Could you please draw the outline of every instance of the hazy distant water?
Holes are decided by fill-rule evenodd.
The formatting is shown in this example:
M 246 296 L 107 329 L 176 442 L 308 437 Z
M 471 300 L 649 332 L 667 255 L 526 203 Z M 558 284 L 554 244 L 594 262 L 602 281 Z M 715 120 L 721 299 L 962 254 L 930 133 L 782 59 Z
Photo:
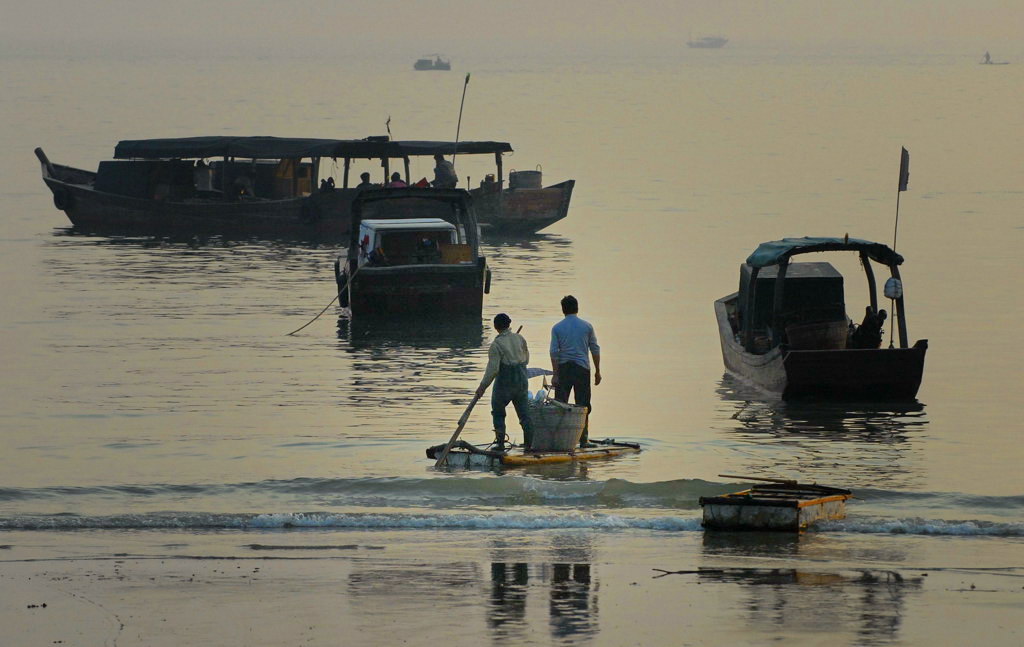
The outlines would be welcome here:
M 628 64 L 600 61 L 527 65 L 493 62 L 472 68 L 462 138 L 508 140 L 516 150 L 505 169 L 543 168 L 546 182 L 577 179 L 570 216 L 536 237 L 488 241 L 485 250 L 495 275 L 484 318 L 507 311 L 530 343 L 535 365 L 545 366 L 549 327 L 559 319 L 558 298 L 572 292 L 600 336 L 605 382 L 595 389 L 591 436 L 628 438 L 646 445 L 640 456 L 570 469 L 455 475 L 434 473 L 422 450 L 447 439 L 483 371 L 490 327 L 369 331 L 342 320 L 333 309 L 297 336 L 286 337 L 332 299 L 334 246 L 275 241 L 94 236 L 76 232 L 52 205 L 31 149 L 41 145 L 54 162 L 93 169 L 119 139 L 220 134 L 344 137 L 382 134 L 387 116 L 397 139 L 452 139 L 466 64 L 449 74 L 419 74 L 405 64 L 290 61 L 5 59 L 0 64 L 6 90 L 0 95 L 0 265 L 3 273 L 0 408 L 0 528 L 95 527 L 254 528 L 304 525 L 329 527 L 574 529 L 597 533 L 622 527 L 654 532 L 698 531 L 696 497 L 725 487 L 719 473 L 788 476 L 853 488 L 863 496 L 848 521 L 824 532 L 941 534 L 994 536 L 1009 549 L 1024 531 L 1020 437 L 1022 266 L 1020 65 L 989 69 L 967 60 L 823 60 L 724 50 Z M 902 194 L 899 237 L 911 340 L 930 339 L 924 382 L 916 406 L 814 406 L 773 403 L 724 374 L 711 302 L 736 288 L 739 264 L 759 242 L 786 236 L 850 234 L 891 244 L 900 145 L 911 150 L 910 192 Z M 848 312 L 860 313 L 868 296 L 854 260 L 829 257 L 846 276 Z M 464 437 L 484 441 L 490 428 L 486 406 L 479 406 Z M 476 181 L 492 170 L 489 160 L 459 160 L 459 173 Z M 425 160 L 412 168 L 417 177 L 431 172 Z

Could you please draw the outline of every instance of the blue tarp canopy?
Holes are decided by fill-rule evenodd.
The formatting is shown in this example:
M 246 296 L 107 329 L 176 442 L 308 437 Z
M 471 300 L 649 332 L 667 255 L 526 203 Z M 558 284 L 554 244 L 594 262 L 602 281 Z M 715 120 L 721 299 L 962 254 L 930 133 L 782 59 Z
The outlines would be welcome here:
M 853 251 L 866 253 L 869 258 L 887 266 L 903 264 L 903 257 L 884 244 L 855 238 L 811 237 L 787 238 L 776 241 L 761 243 L 745 262 L 752 267 L 759 268 L 776 265 L 794 255 L 815 252 L 838 251 Z
M 509 143 L 484 141 L 445 142 L 437 141 L 392 141 L 378 137 L 354 140 L 299 138 L 220 136 L 131 140 L 123 140 L 116 145 L 114 159 L 195 159 L 225 157 L 264 159 L 288 159 L 322 157 L 341 158 L 401 158 L 409 156 L 449 155 L 456 152 L 463 154 L 499 153 L 513 151 Z

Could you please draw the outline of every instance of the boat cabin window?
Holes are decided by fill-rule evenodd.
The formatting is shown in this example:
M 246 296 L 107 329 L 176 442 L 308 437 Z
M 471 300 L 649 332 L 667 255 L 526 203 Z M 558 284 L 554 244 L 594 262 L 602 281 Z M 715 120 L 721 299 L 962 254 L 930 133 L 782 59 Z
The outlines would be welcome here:
M 394 220 L 390 221 L 364 221 L 360 228 L 360 262 L 378 266 L 414 265 L 419 264 L 453 264 L 472 262 L 470 245 L 460 243 L 457 230 L 450 224 L 440 221 L 432 226 L 417 226 L 409 221 Z

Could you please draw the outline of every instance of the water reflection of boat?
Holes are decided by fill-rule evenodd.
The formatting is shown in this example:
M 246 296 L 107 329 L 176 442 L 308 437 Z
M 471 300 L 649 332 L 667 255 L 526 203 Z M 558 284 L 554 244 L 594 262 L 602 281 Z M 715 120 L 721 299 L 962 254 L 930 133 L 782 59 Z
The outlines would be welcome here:
M 732 607 L 738 610 L 737 621 L 744 622 L 764 637 L 765 628 L 785 629 L 788 642 L 803 643 L 800 639 L 808 635 L 817 637 L 826 630 L 834 642 L 857 644 L 890 644 L 898 642 L 908 596 L 921 592 L 923 579 L 893 570 L 869 569 L 843 570 L 814 570 L 806 568 L 709 568 L 699 570 L 698 578 L 702 584 L 738 590 L 743 598 L 732 603 Z M 723 542 L 731 538 L 745 538 L 744 534 L 717 535 Z M 849 641 L 841 639 L 842 635 L 852 636 Z M 827 617 L 822 615 L 822 609 L 828 609 Z M 724 590 L 715 595 L 724 596 Z
M 904 258 L 883 244 L 848 238 L 804 237 L 763 243 L 741 264 L 739 290 L 714 302 L 725 368 L 786 400 L 804 397 L 863 400 L 912 400 L 916 395 L 922 379 L 927 340 L 920 340 L 909 348 L 901 279 L 898 268 Z M 795 255 L 828 251 L 852 251 L 859 255 L 867 278 L 870 301 L 870 315 L 852 335 L 846 310 L 842 275 L 828 263 L 790 263 Z M 871 260 L 889 268 L 892 277 L 886 284 L 886 294 L 895 300 L 899 330 L 899 348 L 881 348 L 881 317 Z
M 836 466 L 843 465 L 844 484 L 855 486 L 871 486 L 884 481 L 892 487 L 915 488 L 921 472 L 907 463 L 919 459 L 919 454 L 913 451 L 915 436 L 926 430 L 929 423 L 924 404 L 917 402 L 852 402 L 848 401 L 766 400 L 761 390 L 727 372 L 716 389 L 723 404 L 722 417 L 728 420 L 728 433 L 738 441 L 737 449 L 756 447 L 756 452 L 741 451 L 731 468 L 756 475 L 787 474 L 798 468 L 808 478 L 823 481 L 834 477 Z
M 390 320 L 378 321 L 358 319 L 354 320 L 344 316 L 339 318 L 337 324 L 338 338 L 345 341 L 353 351 L 368 349 L 380 351 L 388 348 L 425 349 L 451 349 L 455 350 L 470 349 L 479 349 L 483 345 L 484 331 L 483 323 L 479 317 L 463 318 L 446 318 L 442 321 L 432 321 L 428 319 L 420 321 L 410 321 Z

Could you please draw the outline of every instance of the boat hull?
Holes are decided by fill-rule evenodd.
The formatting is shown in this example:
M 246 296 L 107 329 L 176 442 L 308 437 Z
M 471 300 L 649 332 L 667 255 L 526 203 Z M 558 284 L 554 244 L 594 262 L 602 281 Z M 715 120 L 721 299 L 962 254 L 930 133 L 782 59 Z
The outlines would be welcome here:
M 350 204 L 356 192 L 340 190 L 314 194 L 308 197 L 277 200 L 253 200 L 231 201 L 211 199 L 197 199 L 186 201 L 158 201 L 95 191 L 91 186 L 43 178 L 61 209 L 75 226 L 86 228 L 105 228 L 116 227 L 125 229 L 182 232 L 239 232 L 289 236 L 306 236 L 336 239 L 347 233 L 351 223 Z
M 214 199 L 195 199 L 187 201 L 160 201 L 95 191 L 90 185 L 94 173 L 55 165 L 55 168 L 77 173 L 74 182 L 44 176 L 44 181 L 53 194 L 58 206 L 75 226 L 85 228 L 120 228 L 133 231 L 252 233 L 273 236 L 295 236 L 334 239 L 344 238 L 351 225 L 351 203 L 358 193 L 358 189 L 337 189 L 327 192 L 318 192 L 306 197 L 277 200 L 255 200 L 229 201 Z M 575 181 L 569 181 L 540 189 L 508 189 L 501 192 L 487 193 L 478 189 L 471 192 L 475 197 L 481 227 L 492 233 L 517 234 L 534 233 L 566 217 Z
M 506 189 L 498 191 L 481 188 L 471 190 L 481 227 L 487 231 L 496 233 L 523 234 L 535 233 L 566 217 L 575 183 L 573 179 L 538 189 L 526 188 Z
M 486 288 L 486 261 L 481 259 L 475 264 L 443 265 L 408 265 L 389 267 L 361 267 L 349 283 L 345 273 L 338 276 L 339 294 L 343 303 L 347 303 L 353 318 L 411 316 L 436 317 L 479 318 L 482 314 L 483 295 Z M 345 289 L 346 283 L 348 287 L 346 299 Z
M 728 303 L 735 301 L 737 295 L 733 294 L 716 301 L 715 306 L 719 329 L 723 361 L 727 370 L 784 399 L 823 398 L 834 400 L 914 400 L 922 380 L 927 341 L 920 340 L 911 348 L 812 350 L 787 350 L 777 347 L 762 354 L 749 353 L 736 339 L 728 314 Z

